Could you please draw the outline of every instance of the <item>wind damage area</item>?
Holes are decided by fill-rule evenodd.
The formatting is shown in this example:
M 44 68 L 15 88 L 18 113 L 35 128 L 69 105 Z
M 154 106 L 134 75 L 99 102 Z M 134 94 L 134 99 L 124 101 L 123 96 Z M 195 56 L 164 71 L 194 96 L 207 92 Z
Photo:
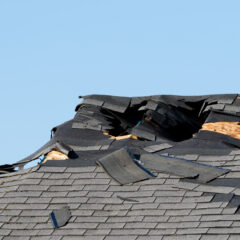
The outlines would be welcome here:
M 82 97 L 83 101 L 77 106 L 74 118 L 52 129 L 52 136 L 49 142 L 34 153 L 22 160 L 14 164 L 0 166 L 1 173 L 15 172 L 17 168 L 22 169 L 25 165 L 34 160 L 40 158 L 39 166 L 64 166 L 68 167 L 93 166 L 97 164 L 105 170 L 107 174 L 121 184 L 125 184 L 155 177 L 151 171 L 164 172 L 188 178 L 193 178 L 201 182 L 208 182 L 228 172 L 229 170 L 206 165 L 202 166 L 192 161 L 175 157 L 169 157 L 165 155 L 193 154 L 202 153 L 200 154 L 216 155 L 226 154 L 240 148 L 240 122 L 240 100 L 238 94 L 228 94 L 226 95 L 186 96 L 158 95 L 146 97 L 122 97 L 103 95 L 90 95 Z

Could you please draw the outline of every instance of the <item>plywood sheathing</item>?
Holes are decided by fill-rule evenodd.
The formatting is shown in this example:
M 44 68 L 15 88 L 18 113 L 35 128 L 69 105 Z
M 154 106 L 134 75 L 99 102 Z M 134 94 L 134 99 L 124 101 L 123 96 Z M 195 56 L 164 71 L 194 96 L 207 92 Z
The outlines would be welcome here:
M 54 151 L 49 152 L 46 157 L 42 163 L 44 163 L 49 160 L 64 160 L 68 159 L 68 156 L 58 151 L 52 150 Z
M 240 122 L 217 122 L 213 123 L 204 123 L 202 126 L 201 130 L 213 131 L 216 132 L 230 136 L 234 138 L 240 139 Z
M 110 136 L 110 139 L 121 140 L 131 138 L 137 140 L 138 139 L 137 136 L 135 136 L 131 134 L 120 136 L 116 136 L 118 137 L 110 135 L 108 132 L 103 132 L 104 135 Z

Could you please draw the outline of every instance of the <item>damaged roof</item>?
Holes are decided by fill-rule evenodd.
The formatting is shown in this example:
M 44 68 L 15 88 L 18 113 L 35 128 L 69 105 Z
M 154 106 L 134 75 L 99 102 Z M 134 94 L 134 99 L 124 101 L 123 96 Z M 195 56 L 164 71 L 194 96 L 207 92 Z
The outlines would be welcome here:
M 200 240 L 211 239 L 230 240 L 239 239 L 240 233 L 240 116 L 240 96 L 236 94 L 188 96 L 159 95 L 146 97 L 120 97 L 101 95 L 90 95 L 82 97 L 83 101 L 77 106 L 74 118 L 52 129 L 52 137 L 46 144 L 34 153 L 14 164 L 7 164 L 0 166 L 0 240 L 13 239 L 39 240 L 96 239 L 104 240 L 119 239 L 139 240 L 148 239 L 172 240 L 187 239 Z M 24 169 L 25 164 L 39 158 L 40 163 L 35 167 Z

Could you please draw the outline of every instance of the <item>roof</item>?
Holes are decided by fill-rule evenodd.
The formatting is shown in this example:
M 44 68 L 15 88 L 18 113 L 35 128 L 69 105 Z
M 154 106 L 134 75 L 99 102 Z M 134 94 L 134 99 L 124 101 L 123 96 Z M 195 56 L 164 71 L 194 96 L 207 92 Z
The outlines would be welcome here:
M 173 240 L 180 239 L 216 239 L 231 240 L 238 239 L 240 234 L 239 220 L 240 192 L 240 151 L 238 138 L 217 132 L 201 130 L 204 123 L 231 122 L 239 122 L 240 112 L 239 98 L 237 94 L 216 95 L 192 97 L 172 96 L 154 96 L 142 98 L 117 98 L 95 95 L 86 96 L 78 107 L 74 119 L 53 129 L 54 134 L 49 143 L 32 155 L 13 165 L 7 165 L 0 167 L 4 173 L 0 175 L 0 239 L 42 239 L 46 240 L 87 239 L 132 239 L 136 240 L 147 239 Z M 67 160 L 49 160 L 29 169 L 13 171 L 16 166 L 20 166 L 42 155 L 46 155 L 54 149 L 68 155 Z M 50 215 L 53 211 L 66 206 L 70 207 L 71 217 L 64 227 L 55 228 Z M 144 113 L 137 115 L 142 119 L 136 123 L 132 120 L 118 120 L 117 125 L 112 118 L 106 118 L 105 114 L 114 113 L 118 119 L 127 113 L 131 104 Z M 165 117 L 160 126 L 167 127 L 160 130 L 155 124 L 141 127 L 157 118 L 156 112 Z M 103 115 L 92 114 L 86 119 L 86 106 L 88 113 L 100 108 Z M 189 133 L 186 134 L 169 120 L 174 119 Z M 156 165 L 165 161 L 170 168 L 160 169 L 164 164 Z M 126 136 L 132 135 L 117 141 L 116 136 Z M 114 165 L 118 163 L 118 172 L 114 171 Z M 123 169 L 122 160 L 128 168 Z M 119 173 L 126 174 L 122 179 Z M 175 136 L 175 132 L 184 136 Z M 119 122 L 122 127 L 117 129 Z M 185 176 L 179 176 L 181 172 Z

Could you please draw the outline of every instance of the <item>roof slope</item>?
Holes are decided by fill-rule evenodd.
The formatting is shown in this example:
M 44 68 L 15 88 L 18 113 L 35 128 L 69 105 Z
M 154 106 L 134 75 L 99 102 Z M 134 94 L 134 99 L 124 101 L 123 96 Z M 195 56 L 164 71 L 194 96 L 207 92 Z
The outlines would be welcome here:
M 222 134 L 197 130 L 197 137 L 176 141 L 171 138 L 149 140 L 143 139 L 127 139 L 109 142 L 109 135 L 94 135 L 96 142 L 102 146 L 97 150 L 89 148 L 83 150 L 84 145 L 77 145 L 82 149 L 74 152 L 79 156 L 60 161 L 50 160 L 33 168 L 0 175 L 0 239 L 45 239 L 59 240 L 74 239 L 131 239 L 135 240 L 146 239 L 161 239 L 166 240 L 189 239 L 198 240 L 211 239 L 230 240 L 239 239 L 240 234 L 239 215 L 240 197 L 240 157 L 239 140 Z M 221 176 L 206 183 L 200 182 L 196 179 L 184 178 L 173 174 L 156 172 L 153 168 L 151 171 L 157 176 L 143 181 L 121 185 L 108 176 L 102 168 L 96 165 L 95 161 L 112 152 L 121 148 L 126 145 L 135 157 L 139 154 L 157 154 L 174 157 L 174 159 L 184 158 L 193 162 L 206 164 L 232 170 Z M 236 121 L 240 109 L 237 105 L 237 95 L 221 95 L 218 99 L 215 107 L 219 109 L 219 105 L 223 105 L 221 114 L 225 113 Z M 49 215 L 53 209 L 58 209 L 67 205 L 70 207 L 72 216 L 66 226 L 56 229 L 54 228 Z M 156 145 L 156 141 L 159 144 L 167 143 L 169 147 L 158 150 L 146 150 L 147 147 Z M 206 105 L 201 111 L 208 111 L 204 122 L 211 121 L 213 112 L 206 109 L 211 105 Z M 91 130 L 87 143 L 83 140 L 85 147 L 89 147 L 89 143 L 94 142 L 90 135 L 94 132 L 99 133 L 103 130 Z M 196 99 L 205 101 L 216 97 L 204 97 Z M 101 147 L 111 143 L 108 149 L 101 151 Z M 107 104 L 107 108 L 114 108 L 114 104 Z M 120 111 L 126 111 L 123 103 Z M 208 145 L 201 145 L 206 141 Z M 60 136 L 61 132 L 54 135 Z M 65 137 L 69 133 L 64 133 Z M 136 145 L 136 141 L 141 143 Z M 66 150 L 66 145 L 62 151 Z

